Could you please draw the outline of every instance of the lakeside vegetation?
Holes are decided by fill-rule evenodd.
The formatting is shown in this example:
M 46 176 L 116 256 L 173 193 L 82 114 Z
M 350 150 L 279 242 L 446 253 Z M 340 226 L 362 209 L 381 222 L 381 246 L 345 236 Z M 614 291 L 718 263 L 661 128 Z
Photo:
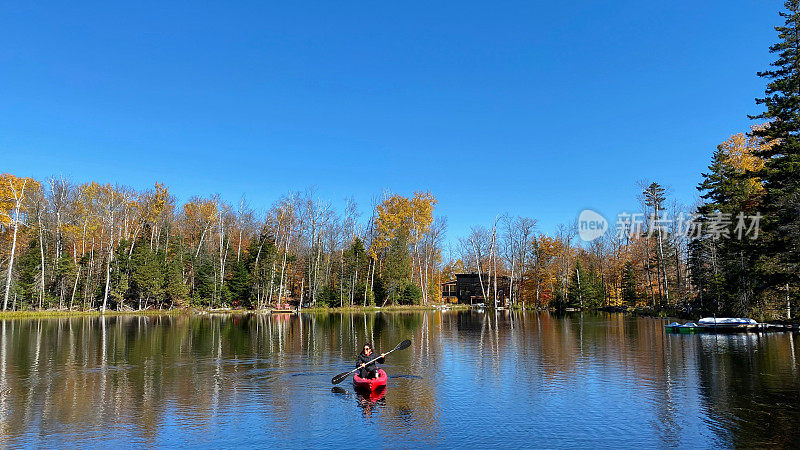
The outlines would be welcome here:
M 779 40 L 770 50 L 777 58 L 769 69 L 759 74 L 767 81 L 765 96 L 756 102 L 765 110 L 752 118 L 763 122 L 747 132 L 736 133 L 718 146 L 698 188 L 702 198 L 698 205 L 681 205 L 669 198 L 667 189 L 656 181 L 643 182 L 638 190 L 643 222 L 625 233 L 612 231 L 588 243 L 578 239 L 579 223 L 564 224 L 551 234 L 540 232 L 535 218 L 501 214 L 490 226 L 476 226 L 445 253 L 446 219 L 435 215 L 436 197 L 422 190 L 410 196 L 386 193 L 374 200 L 367 218 L 350 198 L 339 212 L 312 189 L 283 196 L 263 212 L 256 212 L 243 198 L 232 205 L 217 196 L 195 197 L 180 205 L 163 183 L 146 190 L 94 182 L 76 184 L 63 176 L 40 180 L 6 173 L 0 176 L 0 258 L 3 311 L 89 311 L 164 310 L 189 307 L 259 309 L 292 301 L 315 308 L 367 306 L 430 305 L 440 301 L 440 283 L 464 272 L 479 273 L 483 300 L 490 304 L 540 308 L 625 306 L 706 314 L 751 316 L 763 319 L 791 317 L 797 305 L 800 270 L 800 118 L 796 105 L 800 100 L 799 1 L 788 1 L 784 13 L 785 25 L 777 26 Z M 717 230 L 694 233 L 678 220 L 664 221 L 662 217 L 681 218 L 686 211 L 697 229 Z M 509 277 L 509 292 L 498 291 L 497 277 Z
M 96 317 L 101 315 L 112 316 L 121 316 L 142 315 L 146 316 L 165 315 L 182 315 L 189 314 L 198 311 L 186 308 L 179 309 L 131 310 L 118 311 L 114 310 L 108 310 L 104 313 L 98 310 L 74 311 L 57 310 L 53 309 L 37 310 L 26 310 L 0 311 L 0 320 L 11 319 L 46 318 L 92 317 Z
M 53 318 L 85 317 L 112 316 L 144 315 L 148 316 L 163 315 L 244 314 L 270 314 L 271 310 L 261 310 L 238 308 L 203 309 L 187 307 L 187 308 L 135 310 L 108 310 L 104 312 L 98 310 L 72 311 L 51 309 L 0 311 L 0 320 L 8 319 Z M 323 306 L 303 308 L 301 312 L 305 314 L 369 312 L 407 312 L 430 311 L 440 309 L 443 305 L 435 305 L 391 305 L 383 307 L 379 306 L 346 306 L 342 307 L 336 306 L 331 307 Z M 447 309 L 456 311 L 469 309 L 469 305 L 447 305 Z

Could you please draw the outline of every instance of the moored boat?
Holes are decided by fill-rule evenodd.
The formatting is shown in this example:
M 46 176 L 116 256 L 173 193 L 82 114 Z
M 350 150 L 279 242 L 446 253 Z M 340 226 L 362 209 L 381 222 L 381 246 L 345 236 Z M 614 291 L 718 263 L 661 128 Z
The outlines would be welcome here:
M 664 326 L 665 332 L 672 333 L 679 333 L 684 334 L 696 332 L 701 331 L 702 327 L 697 325 L 693 322 L 688 322 L 684 324 L 681 324 L 677 322 L 672 323 Z
M 665 332 L 672 333 L 679 333 L 684 334 L 698 332 L 745 332 L 757 329 L 760 325 L 755 320 L 744 318 L 702 318 L 697 323 L 689 322 L 682 324 L 674 322 L 664 326 Z
M 698 322 L 701 326 L 722 329 L 744 329 L 755 328 L 758 324 L 755 320 L 746 318 L 723 318 L 709 317 L 700 319 Z

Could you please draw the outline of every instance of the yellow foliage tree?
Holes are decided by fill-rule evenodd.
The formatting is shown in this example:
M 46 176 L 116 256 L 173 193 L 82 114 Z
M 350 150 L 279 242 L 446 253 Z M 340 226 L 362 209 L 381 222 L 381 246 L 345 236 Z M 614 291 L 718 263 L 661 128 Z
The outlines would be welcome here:
M 375 219 L 375 226 L 376 234 L 373 244 L 372 252 L 378 253 L 388 248 L 391 240 L 401 231 L 407 234 L 411 243 L 415 244 L 430 227 L 433 221 L 433 210 L 438 200 L 429 192 L 416 192 L 412 198 L 405 197 L 395 194 L 384 200 L 377 208 L 377 215 Z
M 751 133 L 746 135 L 743 133 L 736 133 L 718 146 L 718 150 L 720 150 L 724 156 L 726 161 L 734 171 L 740 174 L 754 174 L 747 178 L 748 190 L 750 195 L 755 195 L 760 194 L 763 190 L 762 182 L 755 174 L 763 169 L 765 161 L 762 157 L 758 156 L 758 152 L 766 150 L 777 144 L 777 140 L 768 142 L 762 138 Z M 762 124 L 751 127 L 753 131 L 759 131 L 769 126 L 769 124 Z
M 41 188 L 40 183 L 31 178 L 23 177 L 17 177 L 10 174 L 0 174 L 0 224 L 7 230 L 12 230 L 12 241 L 7 272 L 3 305 L 3 310 L 7 309 L 12 277 L 16 248 L 19 227 L 22 222 L 22 216 L 27 210 L 27 200 L 34 197 Z
M 215 199 L 205 199 L 194 197 L 189 202 L 184 205 L 184 215 L 191 232 L 192 238 L 197 238 L 197 247 L 195 257 L 199 255 L 202 244 L 209 229 L 212 225 L 218 213 L 218 201 Z

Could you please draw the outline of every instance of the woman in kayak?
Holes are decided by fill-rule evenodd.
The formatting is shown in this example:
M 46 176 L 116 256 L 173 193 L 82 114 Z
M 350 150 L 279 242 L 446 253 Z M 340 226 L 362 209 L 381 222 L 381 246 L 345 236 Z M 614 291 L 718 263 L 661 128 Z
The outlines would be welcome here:
M 376 356 L 372 350 L 372 346 L 368 343 L 364 344 L 363 351 L 358 355 L 357 366 L 359 370 L 359 377 L 366 379 L 378 378 L 377 367 L 374 361 L 369 364 L 366 364 L 376 358 Z M 380 355 L 377 361 L 379 363 L 385 363 L 385 353 Z

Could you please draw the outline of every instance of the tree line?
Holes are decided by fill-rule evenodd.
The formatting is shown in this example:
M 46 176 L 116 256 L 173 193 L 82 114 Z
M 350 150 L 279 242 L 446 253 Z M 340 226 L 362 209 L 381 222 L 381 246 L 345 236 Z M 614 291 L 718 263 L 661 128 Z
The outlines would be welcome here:
M 436 291 L 445 221 L 434 219 L 435 197 L 423 191 L 408 197 L 387 193 L 372 209 L 372 216 L 362 223 L 356 204 L 349 198 L 342 212 L 334 210 L 330 202 L 321 200 L 313 189 L 281 196 L 265 213 L 257 215 L 244 200 L 232 205 L 217 197 L 194 197 L 180 206 L 167 187 L 157 182 L 152 189 L 140 191 L 123 186 L 91 182 L 78 185 L 61 176 L 42 181 L 3 173 L 0 177 L 0 255 L 4 267 L 3 310 L 39 309 L 86 310 L 167 308 L 188 306 L 261 308 L 288 303 L 316 306 L 427 304 Z

